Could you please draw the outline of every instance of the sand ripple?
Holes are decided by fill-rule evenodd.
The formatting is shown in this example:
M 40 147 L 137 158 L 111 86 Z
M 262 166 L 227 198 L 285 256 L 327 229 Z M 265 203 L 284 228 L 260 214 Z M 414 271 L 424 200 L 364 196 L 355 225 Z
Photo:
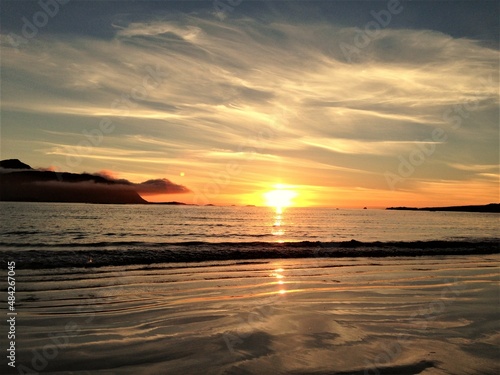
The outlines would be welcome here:
M 292 259 L 248 261 L 225 261 L 90 268 L 66 268 L 31 270 L 18 270 L 17 363 L 35 372 L 54 374 L 311 374 L 496 374 L 500 372 L 497 358 L 499 337 L 499 256 L 495 255 L 392 258 Z

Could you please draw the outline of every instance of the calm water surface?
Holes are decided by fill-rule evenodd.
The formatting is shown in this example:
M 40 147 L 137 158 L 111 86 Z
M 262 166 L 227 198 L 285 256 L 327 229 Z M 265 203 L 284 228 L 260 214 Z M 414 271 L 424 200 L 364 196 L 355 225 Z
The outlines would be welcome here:
M 344 241 L 353 239 L 360 241 L 474 240 L 496 238 L 500 217 L 496 214 L 448 212 L 426 212 L 371 210 L 345 210 L 310 208 L 288 208 L 279 213 L 274 208 L 258 207 L 219 207 L 135 205 L 111 205 L 32 203 L 5 203 L 0 203 L 0 241 L 2 247 L 35 248 L 41 246 L 109 244 L 144 244 L 181 243 L 191 241 L 199 241 L 212 243 L 229 242 L 247 242 Z

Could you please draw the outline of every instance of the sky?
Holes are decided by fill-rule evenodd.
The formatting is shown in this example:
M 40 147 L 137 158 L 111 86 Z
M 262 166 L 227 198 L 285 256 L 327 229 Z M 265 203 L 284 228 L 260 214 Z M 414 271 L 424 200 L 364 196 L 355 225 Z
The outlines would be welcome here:
M 440 206 L 499 202 L 499 1 L 258 1 L 246 0 L 156 1 L 0 0 L 1 159 L 19 159 L 33 167 L 80 173 L 99 173 L 136 182 L 165 178 L 190 190 L 187 194 L 145 195 L 146 200 L 225 205 L 267 204 L 270 196 L 293 205 L 335 207 Z

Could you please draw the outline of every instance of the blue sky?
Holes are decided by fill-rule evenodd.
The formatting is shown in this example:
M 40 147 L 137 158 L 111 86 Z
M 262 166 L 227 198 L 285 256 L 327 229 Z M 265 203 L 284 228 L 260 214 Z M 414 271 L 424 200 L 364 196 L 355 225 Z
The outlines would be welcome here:
M 277 185 L 297 193 L 296 204 L 350 207 L 398 205 L 438 205 L 498 202 L 499 152 L 498 70 L 499 3 L 495 1 L 193 1 L 47 1 L 1 1 L 1 158 L 18 158 L 35 167 L 47 167 L 74 172 L 101 172 L 138 182 L 165 177 L 194 191 L 179 197 L 145 197 L 154 200 L 182 200 L 188 203 L 263 204 L 263 193 Z

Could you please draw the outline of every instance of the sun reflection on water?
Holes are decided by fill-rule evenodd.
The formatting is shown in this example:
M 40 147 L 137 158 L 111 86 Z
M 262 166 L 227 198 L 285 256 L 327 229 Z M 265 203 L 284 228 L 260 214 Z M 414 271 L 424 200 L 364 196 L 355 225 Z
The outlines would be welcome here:
M 283 227 L 283 209 L 280 207 L 276 207 L 275 210 L 274 219 L 273 217 L 274 222 L 272 227 L 271 234 L 274 236 L 282 236 L 286 233 Z M 284 242 L 279 240 L 278 240 L 280 242 Z
M 288 291 L 284 288 L 285 282 L 282 280 L 286 277 L 283 275 L 284 269 L 282 268 L 277 268 L 268 276 L 273 277 L 277 280 L 272 283 L 278 285 L 278 289 L 277 293 L 282 294 L 284 294 Z

